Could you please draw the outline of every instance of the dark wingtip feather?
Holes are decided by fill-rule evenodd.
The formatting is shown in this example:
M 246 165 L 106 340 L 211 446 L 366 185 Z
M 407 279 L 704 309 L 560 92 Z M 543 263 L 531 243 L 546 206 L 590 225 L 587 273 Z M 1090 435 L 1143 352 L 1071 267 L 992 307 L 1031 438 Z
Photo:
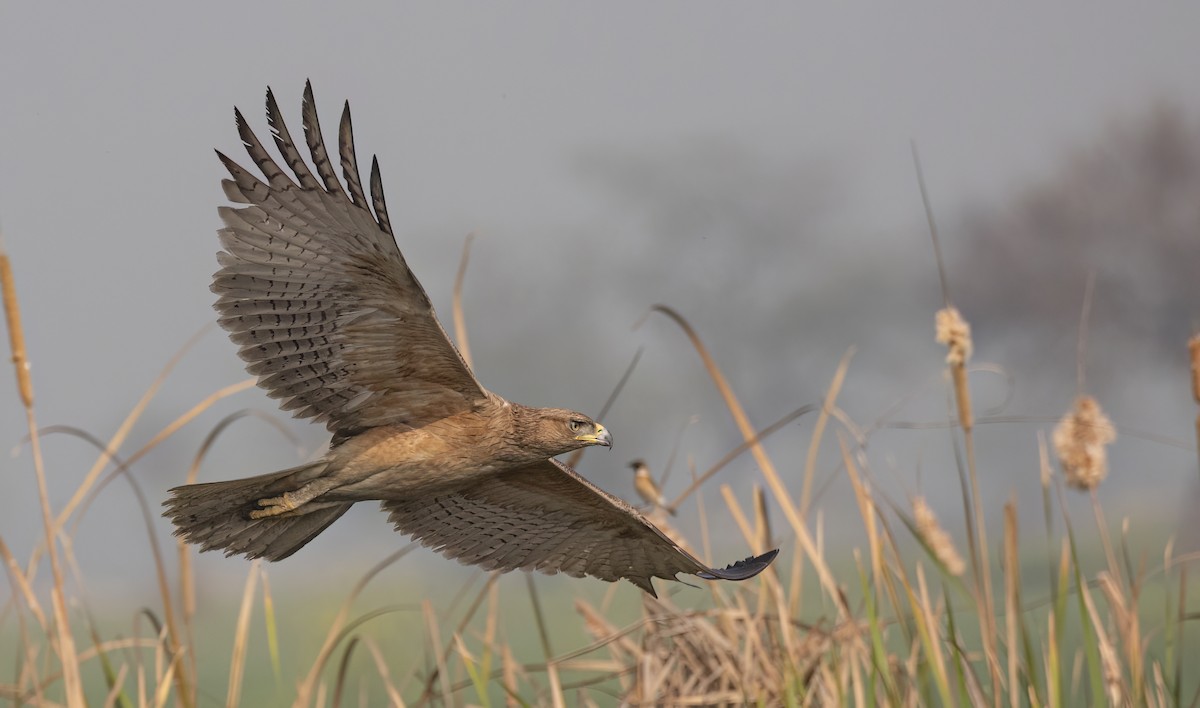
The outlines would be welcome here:
M 389 235 L 393 235 L 392 227 L 390 222 L 384 197 L 380 170 L 377 156 L 373 156 L 370 175 L 370 187 L 373 207 L 376 215 L 377 222 L 383 231 Z
M 365 209 L 367 202 L 362 186 L 355 153 L 352 122 L 349 100 L 344 105 L 340 121 L 338 146 L 343 173 L 352 202 L 356 205 Z
M 698 577 L 710 580 L 730 580 L 737 581 L 749 579 L 757 575 L 769 566 L 778 554 L 779 549 L 775 549 L 761 555 L 744 559 L 731 564 L 724 569 L 711 569 L 697 573 Z

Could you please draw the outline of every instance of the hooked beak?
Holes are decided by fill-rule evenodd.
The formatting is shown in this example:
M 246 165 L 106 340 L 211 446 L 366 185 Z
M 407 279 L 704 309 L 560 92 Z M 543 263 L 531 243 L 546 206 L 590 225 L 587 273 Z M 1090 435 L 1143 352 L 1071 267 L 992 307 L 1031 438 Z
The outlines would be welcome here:
M 594 434 L 579 435 L 575 439 L 584 443 L 594 445 L 600 445 L 611 448 L 612 446 L 612 437 L 608 430 L 598 423 Z

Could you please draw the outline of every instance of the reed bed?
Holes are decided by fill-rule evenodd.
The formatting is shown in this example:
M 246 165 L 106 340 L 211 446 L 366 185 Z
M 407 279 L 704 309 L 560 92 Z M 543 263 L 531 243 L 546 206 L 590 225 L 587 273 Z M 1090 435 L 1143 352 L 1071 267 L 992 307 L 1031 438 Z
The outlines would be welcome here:
M 304 672 L 283 676 L 279 662 L 282 627 L 266 566 L 247 563 L 244 590 L 223 660 L 225 684 L 201 686 L 199 662 L 216 660 L 196 650 L 197 627 L 213 609 L 198 606 L 192 549 L 176 542 L 173 555 L 159 547 L 168 530 L 127 470 L 219 400 L 252 385 L 247 381 L 221 389 L 178 416 L 139 450 L 126 450 L 126 438 L 176 361 L 171 361 L 109 441 L 93 441 L 98 457 L 70 499 L 56 508 L 46 494 L 44 466 L 12 272 L 7 256 L 0 255 L 4 302 L 21 407 L 27 412 L 32 471 L 38 478 L 43 541 L 19 555 L 0 538 L 0 554 L 12 593 L 0 609 L 0 630 L 17 641 L 16 661 L 0 678 L 0 701 L 23 706 L 241 705 L 255 616 L 260 618 L 281 704 L 304 706 L 379 705 L 822 705 L 1175 706 L 1200 703 L 1196 623 L 1200 608 L 1188 583 L 1194 558 L 1176 555 L 1169 542 L 1152 564 L 1133 561 L 1127 527 L 1114 539 L 1095 490 L 1103 482 L 1105 453 L 1120 431 L 1083 390 L 1048 442 L 1040 438 L 1044 529 L 1021 529 L 1015 502 L 986 503 L 980 493 L 974 447 L 978 421 L 970 407 L 970 326 L 946 296 L 946 309 L 937 314 L 937 339 L 947 346 L 946 375 L 953 444 L 964 452 L 951 476 L 961 489 L 963 540 L 948 532 L 922 496 L 899 502 L 880 492 L 863 451 L 869 436 L 837 404 L 850 367 L 850 353 L 841 361 L 816 412 L 808 457 L 782 473 L 760 442 L 806 411 L 802 409 L 763 429 L 755 429 L 727 379 L 689 322 L 666 305 L 651 311 L 679 326 L 719 392 L 744 442 L 668 505 L 696 502 L 702 522 L 700 539 L 683 538 L 660 509 L 654 521 L 706 558 L 709 525 L 718 515 L 732 520 L 753 552 L 783 546 L 779 562 L 755 580 L 738 584 L 705 583 L 701 602 L 642 596 L 632 622 L 615 610 L 614 597 L 633 590 L 613 585 L 600 601 L 576 596 L 573 614 L 549 616 L 535 580 L 501 584 L 493 574 L 447 607 L 426 600 L 418 606 L 378 605 L 361 609 L 363 591 L 386 567 L 404 560 L 408 545 L 367 571 L 349 591 Z M 74 521 L 101 486 L 114 476 L 127 475 L 148 528 L 145 550 L 156 570 L 158 601 L 121 634 L 104 634 L 75 592 Z M 821 447 L 838 451 L 839 479 L 853 491 L 866 539 L 849 564 L 832 562 L 812 489 Z M 424 659 L 399 665 L 372 632 L 372 620 L 398 611 L 411 614 L 424 634 Z M 723 484 L 714 507 L 708 481 L 722 466 L 747 451 L 762 476 L 745 497 Z M 588 641 L 566 650 L 554 647 L 552 624 L 579 626 Z M 190 480 L 221 432 L 241 414 L 234 414 L 207 433 L 186 476 Z M 1066 494 L 1090 494 L 1092 517 L 1080 521 L 1067 514 Z M 505 626 L 505 609 L 520 601 L 532 607 L 533 626 Z M 1194 394 L 1200 406 L 1200 338 L 1190 341 Z M 1027 597 L 1029 567 L 1044 574 L 1045 593 Z M 1104 553 L 1098 561 L 1081 552 L 1084 539 L 1097 539 Z M 457 296 L 454 329 L 466 341 Z

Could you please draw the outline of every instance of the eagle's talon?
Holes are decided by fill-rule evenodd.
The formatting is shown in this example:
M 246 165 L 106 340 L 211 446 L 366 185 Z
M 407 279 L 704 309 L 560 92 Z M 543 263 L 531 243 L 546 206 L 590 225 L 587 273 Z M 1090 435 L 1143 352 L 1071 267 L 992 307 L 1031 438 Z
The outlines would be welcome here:
M 251 511 L 249 515 L 250 519 L 258 519 L 281 515 L 294 510 L 299 506 L 289 493 L 286 493 L 281 496 L 261 499 L 256 502 L 262 509 Z

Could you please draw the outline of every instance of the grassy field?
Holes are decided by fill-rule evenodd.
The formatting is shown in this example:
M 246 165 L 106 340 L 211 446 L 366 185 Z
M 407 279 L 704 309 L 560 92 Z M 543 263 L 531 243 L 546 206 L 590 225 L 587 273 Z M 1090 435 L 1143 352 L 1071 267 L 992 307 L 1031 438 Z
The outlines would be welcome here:
M 129 624 L 94 618 L 72 588 L 80 586 L 69 523 L 106 472 L 128 467 L 219 399 L 252 385 L 247 381 L 216 392 L 166 427 L 143 450 L 126 450 L 126 437 L 157 388 L 153 386 L 102 450 L 70 499 L 56 507 L 49 501 L 33 403 L 10 264 L 3 257 L 3 292 L 20 396 L 28 417 L 32 461 L 44 525 L 41 545 L 30 549 L 0 548 L 12 593 L 0 609 L 0 636 L 9 647 L 0 676 L 0 699 L 15 705 L 432 705 L 1033 705 L 1196 705 L 1200 696 L 1200 632 L 1195 628 L 1200 606 L 1189 586 L 1190 557 L 1176 556 L 1168 540 L 1150 563 L 1132 549 L 1127 524 L 1114 533 L 1095 492 L 1106 474 L 1106 451 L 1118 431 L 1084 390 L 1041 448 L 1044 525 L 1021 529 L 1015 502 L 984 500 L 979 493 L 974 421 L 970 396 L 970 331 L 950 304 L 937 314 L 938 338 L 947 348 L 946 369 L 958 468 L 944 473 L 962 491 L 961 519 L 937 519 L 921 497 L 893 501 L 877 490 L 863 450 L 867 441 L 837 405 L 849 361 L 844 359 L 817 410 L 808 459 L 786 465 L 803 473 L 783 478 L 759 440 L 797 415 L 761 431 L 753 429 L 734 392 L 688 322 L 668 308 L 657 308 L 685 331 L 746 441 L 672 504 L 701 501 L 702 537 L 679 540 L 709 559 L 708 520 L 728 516 L 754 554 L 781 545 L 780 561 L 753 582 L 703 584 L 703 603 L 692 590 L 686 608 L 675 603 L 664 582 L 660 599 L 590 583 L 572 596 L 542 595 L 531 578 L 480 574 L 449 602 L 392 605 L 371 581 L 411 550 L 404 547 L 358 579 L 350 590 L 317 603 L 321 612 L 294 612 L 298 599 L 271 587 L 264 567 L 248 563 L 241 604 L 197 606 L 192 548 L 158 541 L 157 499 L 135 499 L 146 519 L 159 599 Z M 852 553 L 832 557 L 812 498 L 818 448 L 840 451 L 840 474 L 855 494 L 866 542 Z M 762 476 L 747 498 L 704 482 L 731 458 L 742 453 L 752 456 Z M 1064 499 L 1074 493 L 1091 497 L 1091 514 L 1071 519 Z M 1200 339 L 1192 339 L 1193 391 L 1200 404 Z M 193 474 L 224 423 L 207 437 L 191 467 Z M 670 531 L 669 518 L 659 509 L 652 517 Z M 945 532 L 946 527 L 967 529 L 963 539 Z M 518 606 L 529 623 L 511 621 Z M 279 619 L 303 615 L 305 626 Z M 423 636 L 413 639 L 414 616 Z

